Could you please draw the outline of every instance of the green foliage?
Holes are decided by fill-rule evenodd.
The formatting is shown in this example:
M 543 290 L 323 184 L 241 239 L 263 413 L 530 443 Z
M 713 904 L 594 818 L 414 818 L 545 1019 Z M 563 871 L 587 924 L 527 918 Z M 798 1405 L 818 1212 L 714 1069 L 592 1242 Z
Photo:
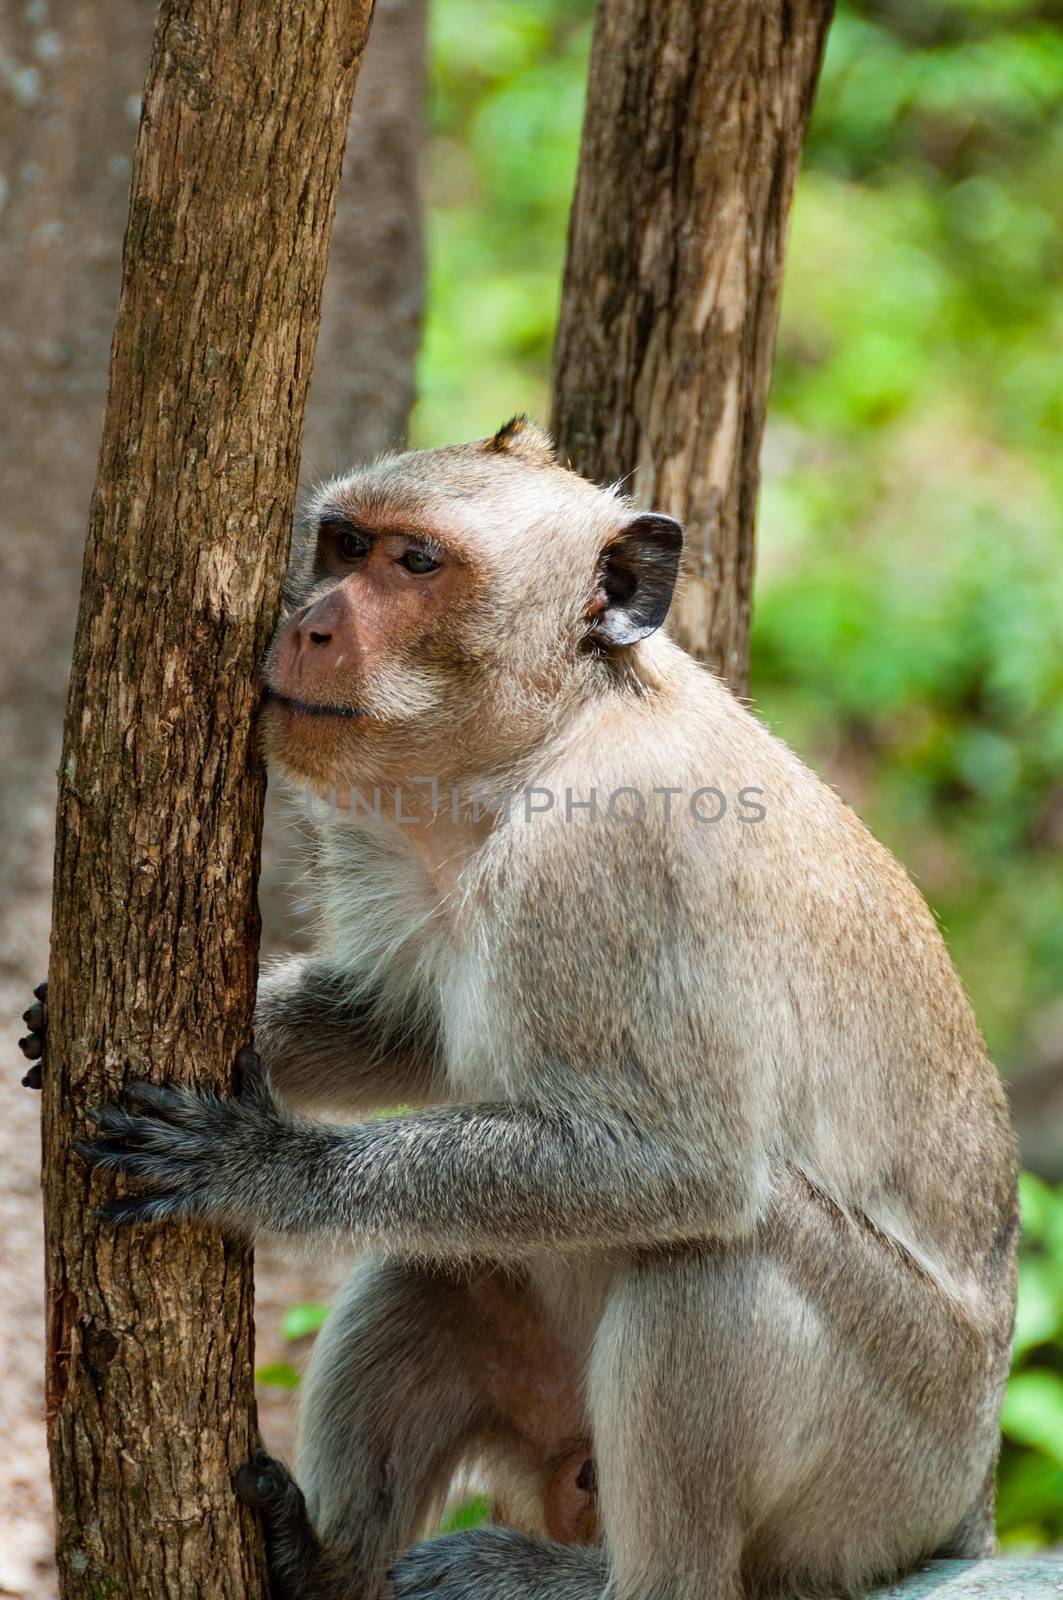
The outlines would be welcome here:
M 836 21 L 795 208 L 767 450 L 753 652 L 754 687 L 762 712 L 836 781 L 912 869 L 942 919 L 990 1042 L 1005 1066 L 1026 1046 L 1025 1018 L 1053 997 L 1063 965 L 1063 877 L 1051 870 L 1063 838 L 1063 473 L 1058 441 L 1063 414 L 1063 366 L 1057 354 L 1063 315 L 1063 192 L 1052 177 L 1063 159 L 1063 34 L 1034 6 L 892 0 L 887 4 L 843 6 Z
M 764 462 L 752 679 L 758 711 L 841 788 L 912 870 L 937 911 L 996 1057 L 1007 1071 L 1028 1052 L 1032 1017 L 1047 1013 L 1063 967 L 1063 650 L 1063 364 L 1059 356 L 1063 323 L 1063 33 L 1059 0 L 842 0 L 832 32 L 795 206 Z M 593 0 L 436 0 L 433 10 L 434 125 L 429 174 L 431 283 L 415 441 L 428 443 L 486 434 L 516 410 L 546 417 L 550 350 L 578 141 Z M 1063 1537 L 1063 1197 L 1029 1178 L 1017 1351 L 1001 1468 L 1000 1527 L 1010 1543 L 1036 1545 Z
M 1004 1545 L 1034 1547 L 1063 1540 L 1063 1186 L 1055 1191 L 1029 1174 L 1023 1177 L 1021 1194 L 1024 1228 L 1014 1361 L 1003 1417 L 1004 1440 L 999 1479 L 998 1521 Z
M 431 443 L 490 434 L 515 411 L 546 416 L 549 354 L 555 321 L 582 112 L 593 0 L 443 0 L 432 7 L 433 133 L 429 157 L 429 311 L 419 373 L 419 399 L 412 425 L 416 442 Z
M 297 1341 L 317 1332 L 323 1325 L 328 1315 L 329 1307 L 324 1305 L 305 1303 L 288 1307 L 284 1313 L 281 1328 L 282 1339 L 291 1342 Z
M 286 1362 L 279 1362 L 266 1365 L 256 1370 L 255 1381 L 264 1386 L 291 1390 L 298 1387 L 301 1380 L 300 1375 L 293 1366 Z

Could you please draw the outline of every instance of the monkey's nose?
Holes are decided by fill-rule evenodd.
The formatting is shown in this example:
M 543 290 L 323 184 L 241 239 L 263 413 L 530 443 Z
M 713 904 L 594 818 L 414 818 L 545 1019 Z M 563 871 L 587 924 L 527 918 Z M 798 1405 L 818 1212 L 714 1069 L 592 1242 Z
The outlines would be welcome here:
M 333 628 L 327 620 L 315 614 L 319 608 L 311 605 L 299 620 L 296 631 L 300 649 L 315 646 L 322 646 L 331 643 L 333 636 Z

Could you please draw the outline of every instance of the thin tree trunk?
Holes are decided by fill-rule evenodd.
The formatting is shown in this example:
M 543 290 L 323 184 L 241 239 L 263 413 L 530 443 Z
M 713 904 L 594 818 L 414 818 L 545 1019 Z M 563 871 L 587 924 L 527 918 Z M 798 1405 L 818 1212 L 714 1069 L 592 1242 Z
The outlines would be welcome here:
M 303 445 L 302 478 L 308 484 L 404 445 L 415 392 L 415 372 L 424 298 L 425 263 L 422 167 L 426 141 L 427 61 L 427 0 L 377 0 L 372 30 L 360 74 L 337 205 Z M 306 942 L 309 913 L 290 887 L 305 876 L 303 829 L 290 824 L 291 801 L 272 785 L 267 798 L 259 897 L 263 923 L 262 950 L 268 955 Z
M 422 167 L 426 139 L 427 65 L 427 0 L 377 0 L 349 135 L 322 304 L 321 333 L 308 407 L 303 466 L 311 478 L 332 474 L 404 445 L 415 391 L 415 363 L 419 345 L 424 295 L 425 261 Z
M 5 86 L 0 90 L 0 388 L 3 416 L 0 432 L 0 556 L 8 615 L 18 621 L 0 636 L 0 1003 L 9 1019 L 24 1010 L 31 986 L 44 975 L 48 936 L 56 774 L 88 503 L 96 460 L 119 275 L 137 101 L 149 53 L 153 17 L 142 0 L 49 0 L 0 0 L 0 48 Z M 22 1091 L 7 1098 L 0 1154 L 5 1239 L 0 1254 L 0 1402 L 5 1448 L 0 1458 L 0 1594 L 49 1596 L 54 1592 L 43 1562 L 51 1544 L 51 1513 L 45 1438 L 40 1423 L 42 1272 L 37 1096 Z
M 371 10 L 370 0 L 311 0 L 289 11 L 255 0 L 161 0 L 137 143 L 108 401 L 90 520 L 60 775 L 43 1121 L 49 1334 L 48 1413 L 61 1592 L 66 1596 L 249 1597 L 265 1592 L 260 1546 L 233 1498 L 232 1478 L 253 1444 L 251 1253 L 200 1227 L 110 1232 L 92 1211 L 108 1182 L 91 1179 L 71 1148 L 91 1105 L 114 1097 L 130 1077 L 174 1078 L 227 1091 L 235 1052 L 250 1036 L 257 948 L 255 885 L 263 783 L 252 735 L 258 668 L 280 591 L 333 207 L 353 88 Z
M 746 687 L 759 450 L 773 353 L 790 202 L 833 5 L 825 0 L 600 0 L 592 49 L 589 89 L 555 357 L 553 427 L 562 452 L 579 470 L 604 482 L 626 478 L 639 501 L 678 516 L 687 531 L 685 574 L 673 618 L 682 645 L 720 671 L 740 691 Z

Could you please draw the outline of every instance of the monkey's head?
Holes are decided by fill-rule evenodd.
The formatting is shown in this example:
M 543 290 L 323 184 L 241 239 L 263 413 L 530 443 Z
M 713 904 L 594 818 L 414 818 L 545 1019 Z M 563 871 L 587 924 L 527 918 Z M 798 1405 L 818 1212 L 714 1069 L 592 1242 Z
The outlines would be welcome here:
M 662 625 L 673 594 L 682 542 L 680 527 L 669 517 L 639 511 L 556 463 L 548 438 L 519 417 L 484 442 L 394 456 L 320 487 L 309 509 L 309 549 L 288 595 L 291 608 L 272 641 L 266 664 L 265 740 L 270 760 L 290 777 L 320 788 L 406 782 L 420 776 L 455 782 L 491 775 L 530 755 L 586 698 L 637 679 L 640 643 Z

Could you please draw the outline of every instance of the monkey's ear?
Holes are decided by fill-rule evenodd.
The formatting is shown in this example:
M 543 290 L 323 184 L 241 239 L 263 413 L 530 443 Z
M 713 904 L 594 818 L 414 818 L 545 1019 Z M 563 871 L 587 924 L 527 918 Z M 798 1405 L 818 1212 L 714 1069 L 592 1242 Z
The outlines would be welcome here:
M 552 442 L 547 434 L 530 421 L 526 414 L 513 417 L 499 429 L 497 433 L 485 442 L 483 448 L 491 453 L 525 461 L 530 464 L 546 466 L 557 464 Z
M 605 547 L 599 559 L 595 591 L 588 614 L 590 639 L 602 645 L 612 647 L 629 646 L 649 636 L 663 625 L 675 589 L 683 540 L 681 527 L 673 518 L 657 513 L 637 513 Z

